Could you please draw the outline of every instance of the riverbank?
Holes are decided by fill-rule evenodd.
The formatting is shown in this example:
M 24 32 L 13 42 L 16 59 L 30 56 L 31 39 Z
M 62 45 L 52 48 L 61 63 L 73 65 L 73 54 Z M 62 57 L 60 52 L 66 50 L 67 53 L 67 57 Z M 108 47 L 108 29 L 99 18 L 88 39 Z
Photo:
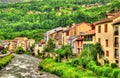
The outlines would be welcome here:
M 0 69 L 4 67 L 11 61 L 14 56 L 13 54 L 9 54 L 6 56 L 5 54 L 5 56 L 0 58 Z
M 79 68 L 74 67 L 69 64 L 60 62 L 59 63 L 54 61 L 55 60 L 50 59 L 46 59 L 42 61 L 39 65 L 39 69 L 41 70 L 41 69 L 48 72 L 55 74 L 61 77 L 62 78 L 84 78 L 82 77 L 87 78 L 98 78 L 98 76 L 94 73 L 92 71 L 83 69 L 78 67 Z
M 72 62 L 56 62 L 55 60 L 48 58 L 44 59 L 39 65 L 39 70 L 43 70 L 49 72 L 53 74 L 55 74 L 61 77 L 62 78 L 84 78 L 82 77 L 87 78 L 119 78 L 120 76 L 120 69 L 118 68 L 112 68 L 108 66 L 110 65 L 100 66 L 96 65 L 94 61 L 91 61 L 87 64 L 85 65 L 88 67 L 84 68 L 80 65 L 78 64 L 75 66 L 70 63 Z
M 39 59 L 30 55 L 22 54 L 21 55 L 15 54 L 15 56 L 12 60 L 7 66 L 0 70 L 0 78 L 59 78 L 59 77 L 53 74 L 47 72 L 43 72 L 41 75 L 39 70 L 38 69 L 38 65 L 40 61 L 41 63 L 41 59 Z

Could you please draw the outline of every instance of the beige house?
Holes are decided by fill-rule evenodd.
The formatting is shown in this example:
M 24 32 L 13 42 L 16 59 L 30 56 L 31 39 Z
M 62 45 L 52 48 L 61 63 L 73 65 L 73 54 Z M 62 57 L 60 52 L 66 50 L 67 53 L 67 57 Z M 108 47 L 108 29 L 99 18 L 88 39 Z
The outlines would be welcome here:
M 27 50 L 27 44 L 28 38 L 26 37 L 17 37 L 14 39 L 17 43 L 17 47 L 21 47 L 25 50 Z
M 27 42 L 27 50 L 31 49 L 29 48 L 33 46 L 32 45 L 36 44 L 35 43 L 35 40 L 33 39 L 28 39 Z
M 39 43 L 35 44 L 34 53 L 36 57 L 38 54 L 38 53 L 42 53 L 43 50 L 45 46 L 45 41 L 41 40 Z
M 5 40 L 3 43 L 4 48 L 9 48 L 7 49 L 11 52 L 14 52 L 15 51 L 17 47 L 21 47 L 25 50 L 29 50 L 33 43 L 34 45 L 35 41 L 34 39 L 29 39 L 26 37 L 17 37 L 13 40 Z
M 104 55 L 105 54 L 103 59 L 99 59 L 98 61 L 102 63 L 100 64 L 104 64 L 105 60 L 109 60 L 110 63 L 115 63 L 119 65 L 120 67 L 120 54 L 119 56 L 120 52 L 120 45 L 119 47 L 120 43 L 120 37 L 119 39 L 120 35 L 120 31 L 119 33 L 120 27 L 120 12 L 116 13 L 110 14 L 107 14 L 107 18 L 104 19 L 100 21 L 96 22 L 95 21 L 96 26 L 95 30 L 96 34 L 96 41 L 100 43 L 101 44 L 104 51 Z

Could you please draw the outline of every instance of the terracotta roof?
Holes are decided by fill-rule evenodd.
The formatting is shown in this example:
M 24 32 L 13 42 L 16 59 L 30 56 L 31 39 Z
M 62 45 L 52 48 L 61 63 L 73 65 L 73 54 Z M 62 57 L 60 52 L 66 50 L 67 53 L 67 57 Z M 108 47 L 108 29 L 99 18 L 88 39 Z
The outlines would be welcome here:
M 108 22 L 111 22 L 116 18 L 120 16 L 120 12 L 116 12 L 118 13 L 114 13 L 113 16 L 113 17 L 103 19 L 103 20 L 95 22 L 94 24 L 96 24 L 96 25 Z
M 86 31 L 86 35 L 88 35 L 95 34 L 95 30 L 91 30 L 87 32 Z

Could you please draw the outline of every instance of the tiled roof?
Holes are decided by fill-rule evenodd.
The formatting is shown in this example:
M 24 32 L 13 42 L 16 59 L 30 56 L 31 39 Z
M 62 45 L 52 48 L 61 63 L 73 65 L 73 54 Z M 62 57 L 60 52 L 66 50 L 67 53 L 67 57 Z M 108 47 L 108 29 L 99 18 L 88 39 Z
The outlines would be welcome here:
M 95 34 L 95 30 L 91 30 L 87 32 L 86 31 L 86 35 L 88 35 Z
M 103 19 L 103 20 L 95 22 L 94 24 L 96 24 L 96 25 L 108 22 L 111 22 L 115 19 L 120 16 L 120 12 L 118 12 L 113 14 L 112 13 L 113 17 Z

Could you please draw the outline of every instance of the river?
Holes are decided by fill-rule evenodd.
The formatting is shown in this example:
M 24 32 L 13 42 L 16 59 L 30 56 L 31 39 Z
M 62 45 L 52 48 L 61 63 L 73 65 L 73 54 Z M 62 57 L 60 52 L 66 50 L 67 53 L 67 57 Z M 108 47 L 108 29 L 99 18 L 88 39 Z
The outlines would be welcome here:
M 59 77 L 53 74 L 51 74 L 47 72 L 42 72 L 44 73 L 40 75 L 39 73 L 38 66 L 40 61 L 41 63 L 41 60 L 37 58 L 30 55 L 26 55 L 26 54 L 19 55 L 15 54 L 15 56 L 12 60 L 7 66 L 0 70 L 0 78 L 59 78 Z

